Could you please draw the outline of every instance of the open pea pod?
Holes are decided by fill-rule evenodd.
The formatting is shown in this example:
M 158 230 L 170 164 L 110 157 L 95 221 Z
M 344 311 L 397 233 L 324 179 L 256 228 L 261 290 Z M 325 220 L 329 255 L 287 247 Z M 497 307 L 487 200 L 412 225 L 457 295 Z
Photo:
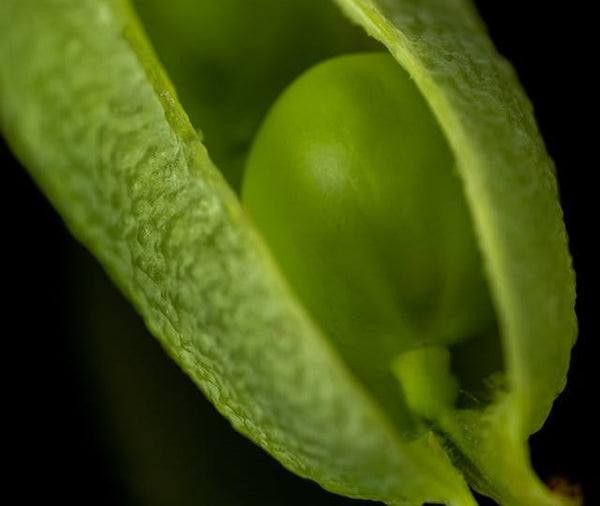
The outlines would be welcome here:
M 481 350 L 500 354 L 502 378 L 488 389 L 491 395 L 484 403 L 459 403 L 431 415 L 411 393 L 428 394 L 410 382 L 415 361 L 389 357 L 405 392 L 410 429 L 404 429 L 308 312 L 292 290 L 242 208 L 237 197 L 213 163 L 148 42 L 130 5 L 125 0 L 5 0 L 0 7 L 0 124 L 4 136 L 73 232 L 94 254 L 144 318 L 149 329 L 233 426 L 268 451 L 290 470 L 340 494 L 398 505 L 429 502 L 459 505 L 475 504 L 466 483 L 503 504 L 544 505 L 570 504 L 571 500 L 549 492 L 529 468 L 525 439 L 540 426 L 564 384 L 570 351 L 575 337 L 574 282 L 551 163 L 536 128 L 531 109 L 510 67 L 496 53 L 469 2 L 336 0 L 346 15 L 381 42 L 413 78 L 445 135 L 462 182 L 481 255 L 498 328 L 496 345 Z M 236 186 L 244 148 L 268 102 L 288 77 L 283 72 L 270 90 L 255 82 L 253 90 L 240 85 L 231 95 L 249 106 L 222 112 L 208 98 L 191 105 L 199 127 L 207 117 L 207 147 L 213 137 L 222 163 L 233 168 L 229 178 Z M 264 43 L 273 58 L 265 58 L 265 72 L 295 54 L 293 69 L 339 52 L 371 47 L 344 27 L 321 2 L 289 2 L 290 24 L 296 8 L 310 24 L 341 27 L 332 44 L 323 29 L 308 60 L 300 49 L 279 53 L 275 48 L 302 42 L 292 31 L 273 31 Z M 257 78 L 242 55 L 244 40 L 232 48 L 217 30 L 196 73 L 190 74 L 201 83 L 217 83 L 207 93 L 220 93 L 215 68 L 241 78 Z M 468 372 L 453 371 L 464 381 L 477 356 L 451 347 L 447 351 Z M 254 7 L 255 14 L 277 12 L 283 2 L 264 0 Z M 241 12 L 229 33 L 247 29 L 249 17 Z M 198 2 L 198 16 L 214 2 Z M 190 97 L 194 83 L 183 85 Z M 436 351 L 429 364 L 440 361 Z

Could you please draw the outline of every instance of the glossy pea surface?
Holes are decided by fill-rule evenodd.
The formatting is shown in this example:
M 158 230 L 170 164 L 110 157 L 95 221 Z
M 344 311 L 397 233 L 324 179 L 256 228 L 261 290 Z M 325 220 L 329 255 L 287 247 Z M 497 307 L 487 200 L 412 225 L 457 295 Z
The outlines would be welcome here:
M 490 332 L 495 323 L 471 222 L 451 153 L 428 107 L 407 74 L 389 54 L 369 53 L 338 57 L 313 67 L 288 87 L 273 106 L 259 132 L 249 156 L 242 189 L 242 201 L 300 300 L 343 355 L 351 368 L 383 404 L 401 420 L 407 407 L 391 366 L 399 355 L 421 348 L 456 346 Z M 451 402 L 453 395 L 444 395 L 444 402 Z

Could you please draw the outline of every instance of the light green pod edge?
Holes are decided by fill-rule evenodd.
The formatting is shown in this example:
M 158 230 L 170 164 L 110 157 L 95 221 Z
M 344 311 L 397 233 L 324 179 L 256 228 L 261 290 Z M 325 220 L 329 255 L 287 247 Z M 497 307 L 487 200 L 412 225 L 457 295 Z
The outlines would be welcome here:
M 570 505 L 568 499 L 552 495 L 530 470 L 526 437 L 539 428 L 564 385 L 570 352 L 576 335 L 574 279 L 552 165 L 538 133 L 530 105 L 509 65 L 496 53 L 472 5 L 466 0 L 335 0 L 348 16 L 383 44 L 416 81 L 444 131 L 455 156 L 475 225 L 502 334 L 508 380 L 507 391 L 485 412 L 453 411 L 441 420 L 447 441 L 430 432 L 415 440 L 404 440 L 347 368 L 292 295 L 264 245 L 247 220 L 233 191 L 228 187 L 190 123 L 126 0 L 1 0 L 0 5 L 0 115 L 2 133 L 78 239 L 90 249 L 142 315 L 149 329 L 235 428 L 256 442 L 292 471 L 342 495 L 382 501 L 390 505 L 417 505 L 425 502 L 458 505 L 475 505 L 467 484 L 507 505 Z

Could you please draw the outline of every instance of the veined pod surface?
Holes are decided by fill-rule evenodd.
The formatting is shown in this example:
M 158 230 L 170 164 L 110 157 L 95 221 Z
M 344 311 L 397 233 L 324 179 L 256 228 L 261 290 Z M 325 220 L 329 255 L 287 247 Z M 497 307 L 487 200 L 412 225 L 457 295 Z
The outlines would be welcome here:
M 492 312 L 482 323 L 465 318 L 446 327 L 477 326 L 476 334 L 494 335 L 490 342 L 499 356 L 501 380 L 487 384 L 484 402 L 468 404 L 459 397 L 469 382 L 469 364 L 460 363 L 462 338 L 405 350 L 392 351 L 387 372 L 397 381 L 398 399 L 360 370 L 360 349 L 348 355 L 307 303 L 301 304 L 234 193 L 208 155 L 211 137 L 215 139 L 225 171 L 234 187 L 239 180 L 240 140 L 250 138 L 270 99 L 283 87 L 286 75 L 269 91 L 233 90 L 241 103 L 249 101 L 238 122 L 213 128 L 202 120 L 218 114 L 204 103 L 191 112 L 198 127 L 205 129 L 206 147 L 188 119 L 128 3 L 120 0 L 7 0 L 0 6 L 0 99 L 2 133 L 77 238 L 91 250 L 141 314 L 151 332 L 229 421 L 291 470 L 339 494 L 397 504 L 475 504 L 466 484 L 504 504 L 569 504 L 574 501 L 548 491 L 531 471 L 524 441 L 542 423 L 565 380 L 570 348 L 575 340 L 574 282 L 552 167 L 538 133 L 529 105 L 509 65 L 496 54 L 469 2 L 337 1 L 338 7 L 388 49 L 387 64 L 402 66 L 419 89 L 451 162 L 472 232 L 468 255 L 480 254 L 474 300 L 483 304 L 477 314 Z M 324 28 L 310 61 L 341 53 L 373 48 L 343 27 L 329 40 L 330 7 L 298 2 L 290 9 L 289 26 L 293 26 L 295 10 Z M 219 82 L 213 75 L 257 75 L 244 66 L 249 60 L 229 61 L 231 39 L 221 39 L 221 45 L 211 43 L 197 78 L 210 74 L 216 95 Z M 290 56 L 279 52 L 285 41 L 300 43 L 302 35 L 275 31 L 255 48 L 267 50 L 265 69 Z M 244 3 L 231 0 L 221 14 L 234 15 L 235 30 L 243 30 Z M 442 378 L 414 381 L 431 363 Z M 253 9 L 282 9 L 281 2 L 263 1 Z M 435 400 L 441 384 L 454 379 L 458 382 Z M 463 310 L 450 308 L 446 320 Z M 484 293 L 476 286 L 485 279 Z

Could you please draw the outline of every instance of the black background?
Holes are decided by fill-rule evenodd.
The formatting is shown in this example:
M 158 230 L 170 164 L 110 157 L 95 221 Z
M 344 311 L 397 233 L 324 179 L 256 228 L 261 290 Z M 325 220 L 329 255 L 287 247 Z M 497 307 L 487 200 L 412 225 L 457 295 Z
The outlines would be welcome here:
M 121 504 L 125 494 L 122 483 L 111 470 L 103 442 L 95 430 L 86 391 L 81 381 L 80 369 L 72 353 L 71 309 L 65 279 L 68 268 L 65 252 L 75 247 L 59 218 L 2 143 L 3 182 L 2 186 L 3 218 L 3 353 L 4 399 L 2 413 L 5 443 L 4 459 L 9 469 L 7 486 L 21 498 L 16 504 L 28 504 L 34 497 L 54 499 L 63 504 Z M 530 2 L 511 1 L 477 3 L 499 50 L 513 63 L 534 106 L 541 130 L 549 151 L 556 163 L 562 201 L 578 283 L 577 311 L 580 325 L 580 337 L 574 350 L 568 384 L 555 406 L 544 428 L 531 439 L 533 464 L 543 479 L 559 473 L 582 485 L 589 505 L 600 504 L 597 452 L 597 429 L 591 410 L 597 398 L 598 376 L 595 372 L 597 323 L 592 313 L 595 306 L 595 293 L 591 271 L 591 259 L 596 256 L 591 237 L 597 233 L 596 206 L 592 206 L 593 174 L 597 169 L 597 140 L 592 140 L 590 133 L 598 130 L 594 120 L 591 72 L 595 64 L 591 57 L 590 42 L 594 34 L 587 29 L 591 15 L 576 3 L 540 2 L 543 7 L 533 9 Z M 319 492 L 307 494 L 307 504 L 317 504 Z M 280 479 L 294 481 L 281 471 Z

